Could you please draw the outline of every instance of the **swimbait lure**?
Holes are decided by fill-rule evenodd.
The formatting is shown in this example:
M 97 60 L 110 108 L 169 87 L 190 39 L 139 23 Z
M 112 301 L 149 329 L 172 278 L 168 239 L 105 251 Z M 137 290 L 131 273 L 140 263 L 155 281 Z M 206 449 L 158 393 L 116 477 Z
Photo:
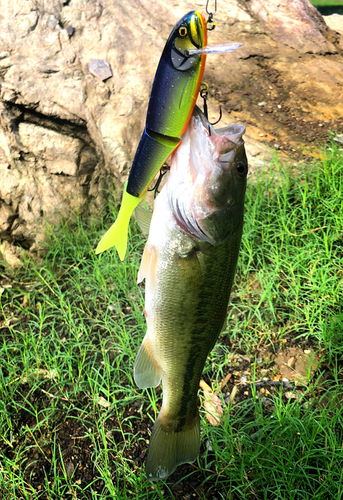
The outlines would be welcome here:
M 122 261 L 124 259 L 127 247 L 128 227 L 131 214 L 142 199 L 152 180 L 171 154 L 181 142 L 181 136 L 185 132 L 193 111 L 198 95 L 205 67 L 206 53 L 230 52 L 241 46 L 241 44 L 229 44 L 207 47 L 207 32 L 206 23 L 201 13 L 197 11 L 192 11 L 187 14 L 176 24 L 167 41 L 158 65 L 150 97 L 145 127 L 133 161 L 128 180 L 124 188 L 122 202 L 118 216 L 115 222 L 102 238 L 96 249 L 97 254 L 115 246 Z

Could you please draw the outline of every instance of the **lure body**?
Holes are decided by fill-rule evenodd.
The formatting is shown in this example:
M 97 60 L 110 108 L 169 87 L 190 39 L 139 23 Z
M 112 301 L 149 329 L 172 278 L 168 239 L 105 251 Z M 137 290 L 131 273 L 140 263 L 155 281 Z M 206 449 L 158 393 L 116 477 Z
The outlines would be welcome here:
M 136 152 L 130 172 L 128 181 L 124 189 L 122 202 L 118 217 L 114 224 L 103 237 L 97 246 L 96 254 L 114 246 L 117 248 L 121 261 L 126 254 L 128 226 L 132 212 L 141 200 L 149 185 L 166 160 L 181 142 L 181 137 L 186 129 L 194 108 L 205 68 L 206 54 L 188 55 L 187 51 L 204 48 L 207 44 L 206 22 L 199 11 L 192 11 L 187 14 L 176 24 L 167 41 L 157 69 L 150 97 L 145 128 Z

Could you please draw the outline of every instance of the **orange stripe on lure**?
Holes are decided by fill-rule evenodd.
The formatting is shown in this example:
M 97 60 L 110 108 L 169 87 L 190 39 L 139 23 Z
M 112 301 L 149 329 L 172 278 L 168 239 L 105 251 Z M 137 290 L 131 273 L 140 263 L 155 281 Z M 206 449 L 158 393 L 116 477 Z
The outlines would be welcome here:
M 102 238 L 96 249 L 97 254 L 115 246 L 122 261 L 125 256 L 127 247 L 128 227 L 131 214 L 140 202 L 149 185 L 162 166 L 178 145 L 191 117 L 198 95 L 205 67 L 207 39 L 207 32 L 206 23 L 201 13 L 197 11 L 191 11 L 182 18 L 174 27 L 165 45 L 155 76 L 150 97 L 145 128 L 136 152 L 130 172 L 128 181 L 125 185 L 119 214 L 115 222 Z M 214 46 L 212 53 L 219 46 Z

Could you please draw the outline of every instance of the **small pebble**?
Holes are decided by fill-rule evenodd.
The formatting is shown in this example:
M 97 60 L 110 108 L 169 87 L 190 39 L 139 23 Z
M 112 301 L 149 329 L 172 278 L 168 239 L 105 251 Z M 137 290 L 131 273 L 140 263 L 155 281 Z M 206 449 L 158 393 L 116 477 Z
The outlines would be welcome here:
M 308 355 L 311 354 L 311 350 L 306 349 L 305 351 L 304 349 L 304 353 Z
M 275 149 L 279 149 L 280 147 L 280 145 L 276 143 L 275 142 L 274 147 Z
M 258 106 L 264 106 L 268 103 L 264 102 L 260 102 L 259 104 L 258 102 Z
M 284 382 L 288 382 L 290 381 L 286 378 L 283 378 L 282 381 Z
M 73 26 L 71 25 L 69 25 L 66 29 L 68 36 L 70 37 L 74 34 L 74 30 L 75 31 Z
M 91 74 L 92 74 L 98 78 L 103 81 L 111 77 L 112 77 L 112 72 L 109 64 L 107 61 L 98 59 L 91 59 L 88 66 Z
M 280 110 L 282 107 L 281 105 L 277 105 L 277 106 Z

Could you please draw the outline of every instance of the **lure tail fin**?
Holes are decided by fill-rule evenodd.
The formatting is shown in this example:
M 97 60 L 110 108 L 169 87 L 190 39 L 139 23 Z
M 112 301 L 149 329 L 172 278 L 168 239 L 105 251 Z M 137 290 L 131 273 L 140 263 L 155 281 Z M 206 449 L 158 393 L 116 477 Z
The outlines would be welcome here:
M 95 251 L 98 254 L 114 246 L 116 247 L 120 258 L 123 262 L 127 248 L 128 228 L 131 215 L 136 207 L 142 200 L 142 198 L 137 198 L 126 191 L 126 184 L 125 186 L 121 206 L 118 216 L 115 222 L 105 234 L 100 241 Z
M 175 470 L 177 466 L 183 463 L 191 463 L 195 461 L 200 451 L 200 424 L 198 412 L 191 423 L 183 428 L 181 431 L 175 432 L 168 424 L 168 418 L 164 414 L 163 407 L 155 423 L 150 441 L 146 465 L 146 473 L 148 480 L 154 481 L 163 479 L 170 475 Z

